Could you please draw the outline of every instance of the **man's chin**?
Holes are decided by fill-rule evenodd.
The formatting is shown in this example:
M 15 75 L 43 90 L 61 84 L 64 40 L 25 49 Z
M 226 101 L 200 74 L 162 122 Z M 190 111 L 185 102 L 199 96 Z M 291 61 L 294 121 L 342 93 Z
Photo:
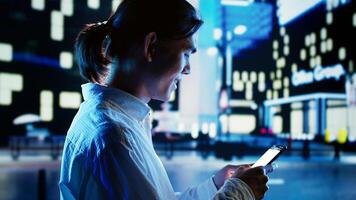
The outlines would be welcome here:
M 165 95 L 153 97 L 152 99 L 159 101 L 166 102 L 168 102 L 169 101 L 171 96 L 173 92 L 173 91 Z
M 151 98 L 154 100 L 165 102 L 169 101 L 170 97 L 164 96 L 166 97 L 157 97 Z

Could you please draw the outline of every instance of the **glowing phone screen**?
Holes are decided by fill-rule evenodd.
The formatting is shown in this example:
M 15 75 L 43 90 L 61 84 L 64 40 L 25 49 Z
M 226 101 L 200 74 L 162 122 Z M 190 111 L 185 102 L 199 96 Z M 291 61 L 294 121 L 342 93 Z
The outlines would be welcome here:
M 256 161 L 252 167 L 262 166 L 266 166 L 272 159 L 273 161 L 273 158 L 281 151 L 277 149 L 268 149 L 267 152 L 266 152 Z

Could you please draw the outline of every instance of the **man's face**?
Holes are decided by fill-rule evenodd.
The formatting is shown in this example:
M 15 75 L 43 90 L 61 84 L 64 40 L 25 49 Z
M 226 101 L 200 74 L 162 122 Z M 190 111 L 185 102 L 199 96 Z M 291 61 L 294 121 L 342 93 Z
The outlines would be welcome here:
M 150 83 L 150 90 L 151 98 L 157 100 L 164 101 L 168 101 L 170 97 L 172 92 L 177 88 L 178 83 L 182 78 L 182 76 L 190 74 L 190 65 L 189 61 L 190 55 L 196 51 L 195 41 L 192 36 L 184 39 L 166 42 L 163 44 L 159 44 L 152 64 L 159 68 L 164 70 L 162 74 L 153 79 L 156 80 Z

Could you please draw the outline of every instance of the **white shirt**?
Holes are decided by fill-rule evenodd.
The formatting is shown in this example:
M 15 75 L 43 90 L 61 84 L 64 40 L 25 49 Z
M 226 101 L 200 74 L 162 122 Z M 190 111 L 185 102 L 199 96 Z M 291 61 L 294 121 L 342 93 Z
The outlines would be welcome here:
M 143 199 L 147 200 L 156 199 L 160 200 L 189 199 L 205 200 L 210 199 L 225 199 L 229 196 L 235 196 L 231 199 L 241 200 L 254 199 L 252 192 L 247 185 L 238 179 L 229 179 L 218 192 L 211 178 L 195 187 L 189 188 L 179 195 L 175 194 L 163 165 L 154 150 L 150 132 L 150 107 L 139 99 L 123 91 L 91 83 L 82 85 L 84 100 L 68 131 L 63 152 L 59 187 L 61 199 L 127 199 L 138 200 Z

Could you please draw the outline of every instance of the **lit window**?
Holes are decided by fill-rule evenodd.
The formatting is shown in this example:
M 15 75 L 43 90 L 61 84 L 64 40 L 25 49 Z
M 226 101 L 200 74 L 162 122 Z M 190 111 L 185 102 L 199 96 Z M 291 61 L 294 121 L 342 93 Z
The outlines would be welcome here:
M 247 82 L 246 84 L 245 97 L 247 100 L 251 100 L 253 97 L 253 87 L 252 82 Z
M 291 67 L 292 71 L 293 72 L 297 72 L 298 71 L 298 67 L 297 64 L 293 63 Z
M 12 104 L 12 94 L 11 90 L 7 89 L 0 88 L 0 105 L 7 106 L 8 106 Z
M 278 69 L 280 70 L 277 70 L 277 74 L 276 72 L 277 76 L 277 79 L 281 79 L 282 77 L 282 70 Z
M 248 80 L 248 72 L 247 71 L 243 71 L 242 74 L 242 81 L 247 82 Z
M 0 73 L 0 105 L 11 105 L 12 103 L 12 92 L 19 92 L 23 90 L 23 79 L 22 75 L 18 74 L 2 73 Z
M 332 3 L 334 8 L 337 8 L 339 5 L 339 0 L 333 0 Z
M 305 49 L 301 49 L 300 54 L 301 61 L 302 59 L 303 61 L 306 60 L 306 50 Z
M 317 66 L 321 66 L 322 65 L 321 56 L 319 55 L 315 57 L 315 65 Z
M 291 134 L 295 135 L 303 133 L 303 112 L 300 110 L 293 110 L 291 111 L 290 120 Z
M 330 12 L 328 12 L 326 16 L 326 23 L 330 25 L 331 24 L 333 23 L 333 14 Z
M 56 41 L 62 41 L 64 37 L 64 17 L 62 13 L 57 11 L 52 11 L 51 14 L 51 30 L 50 35 L 51 39 L 55 40 Z
M 201 130 L 203 134 L 208 134 L 209 132 L 209 123 L 204 122 L 203 124 L 202 122 L 202 125 Z
M 234 91 L 238 91 L 240 89 L 238 89 L 242 83 L 240 80 L 240 73 L 238 71 L 234 71 L 233 74 L 233 89 Z
M 256 127 L 256 117 L 253 115 L 230 115 L 229 118 L 229 130 L 231 133 L 246 134 L 251 133 Z
M 51 14 L 51 26 L 63 26 L 64 24 L 64 17 L 62 13 L 58 11 L 52 11 Z
M 234 82 L 233 86 L 233 90 L 236 91 L 243 91 L 244 89 L 244 83 L 241 81 L 237 81 L 235 82 Z
M 8 89 L 12 91 L 22 91 L 23 87 L 23 79 L 22 75 L 18 74 L 2 73 L 0 73 L 0 87 L 3 89 Z
M 288 88 L 285 88 L 283 91 L 283 96 L 286 97 L 284 98 L 289 97 L 290 93 Z
M 217 55 L 218 53 L 218 49 L 215 47 L 211 47 L 207 49 L 207 55 L 212 57 Z
M 61 108 L 75 109 L 79 108 L 79 107 L 81 103 L 81 94 L 77 92 L 61 92 L 59 96 L 59 104 Z
M 53 120 L 53 92 L 45 90 L 40 92 L 40 114 L 41 118 L 45 121 L 49 121 Z
M 61 7 L 61 11 L 63 14 L 63 15 L 67 16 L 71 16 L 73 15 L 73 11 L 74 7 L 73 0 L 61 0 L 60 7 Z
M 315 60 L 316 59 L 312 58 L 309 60 L 309 64 L 311 68 L 314 68 L 315 66 Z
M 45 0 L 31 0 L 31 5 L 32 9 L 42 11 L 45 9 Z
M 353 16 L 353 26 L 356 27 L 356 13 L 354 13 Z
M 266 87 L 265 82 L 259 82 L 258 85 L 258 90 L 261 92 L 265 91 Z
M 254 84 L 257 80 L 257 73 L 254 71 L 253 70 L 250 74 L 250 79 Z
M 266 96 L 267 100 L 271 100 L 272 98 L 272 91 L 271 90 L 267 90 Z
M 284 55 L 288 56 L 290 52 L 289 46 L 284 46 L 283 52 L 284 50 Z
M 283 67 L 281 68 L 285 67 L 286 63 L 286 61 L 284 57 L 283 57 L 281 58 L 280 59 L 280 67 Z
M 50 35 L 52 40 L 57 41 L 62 41 L 64 37 L 64 33 L 63 26 L 51 26 L 51 35 Z
M 215 138 L 217 135 L 217 128 L 215 123 L 210 123 L 209 126 L 209 137 L 211 138 Z
M 310 48 L 310 56 L 312 57 L 316 55 L 316 49 L 315 45 L 312 45 Z
M 330 37 L 327 41 L 326 47 L 328 51 L 332 51 L 333 49 L 333 41 Z
M 277 60 L 279 56 L 278 52 L 279 51 L 275 50 L 273 52 L 273 59 Z
M 283 130 L 283 120 L 281 116 L 275 115 L 274 117 L 273 115 L 272 128 L 273 132 L 276 133 L 281 133 Z
M 278 90 L 282 88 L 282 82 L 279 80 L 275 80 L 277 81 L 273 81 L 273 89 Z
M 321 53 L 326 53 L 327 49 L 326 45 L 327 47 L 327 42 L 326 41 L 322 41 L 320 44 L 320 49 Z
M 278 99 L 279 97 L 278 91 L 276 90 L 274 91 L 273 92 L 273 99 Z
M 242 35 L 247 31 L 247 27 L 244 25 L 239 25 L 234 28 L 234 33 L 237 35 Z
M 72 53 L 68 52 L 61 52 L 60 55 L 60 66 L 63 68 L 68 69 L 72 68 L 73 64 L 73 57 Z
M 310 39 L 309 35 L 306 35 L 305 38 L 305 46 L 307 46 L 307 48 L 310 44 Z
M 295 102 L 297 103 L 292 103 L 291 105 L 291 109 L 296 109 L 294 110 L 301 109 L 302 109 L 303 105 L 301 102 Z
M 346 49 L 344 47 L 340 47 L 342 48 L 339 48 L 338 56 L 340 60 L 345 60 L 346 56 Z
M 183 133 L 186 132 L 186 127 L 184 123 L 180 122 L 179 121 L 178 127 L 178 131 L 179 133 Z
M 240 75 L 239 71 L 234 71 L 233 74 L 233 79 L 237 81 L 240 80 Z
M 191 128 L 192 130 L 191 131 L 191 135 L 193 139 L 194 139 L 198 138 L 199 134 L 199 127 L 198 123 L 193 123 Z
M 326 5 L 327 11 L 331 11 L 333 6 L 333 1 L 335 0 L 326 0 Z
M 270 72 L 270 79 L 273 80 L 274 80 L 275 77 L 274 72 Z
M 316 34 L 315 33 L 311 33 L 310 38 L 310 44 L 315 44 L 316 42 Z
M 273 43 L 273 49 L 278 49 L 278 47 L 279 45 L 277 40 L 274 40 Z
M 286 77 L 283 79 L 283 83 L 284 87 L 289 87 L 289 79 L 290 78 Z
M 283 36 L 285 35 L 286 31 L 285 27 L 282 26 L 280 29 L 280 35 Z
M 289 40 L 290 42 L 289 37 L 288 35 L 285 35 L 283 39 L 284 39 L 284 43 L 287 44 L 289 44 Z
M 265 73 L 263 72 L 259 72 L 258 78 L 259 80 L 259 82 L 263 82 L 264 84 L 265 80 Z
M 220 40 L 222 37 L 223 33 L 221 28 L 215 28 L 213 31 L 213 38 L 216 40 Z
M 277 60 L 276 66 L 277 68 L 281 68 L 281 58 Z
M 347 121 L 348 123 L 347 114 L 347 109 L 344 107 L 338 107 L 334 108 L 328 108 L 326 112 L 326 126 L 328 130 L 330 130 L 331 133 L 333 133 L 337 134 L 340 130 L 340 129 L 344 128 L 348 126 Z M 354 124 L 353 122 L 352 125 Z M 338 117 L 335 117 L 336 116 Z
M 11 62 L 13 58 L 13 48 L 11 44 L 4 43 L 0 43 L 0 61 L 9 62 Z
M 327 37 L 327 29 L 324 27 L 323 27 L 320 32 L 320 36 L 322 40 L 325 40 Z
M 98 0 L 88 0 L 87 4 L 88 2 L 88 7 L 92 9 L 99 9 L 100 7 L 100 1 Z

